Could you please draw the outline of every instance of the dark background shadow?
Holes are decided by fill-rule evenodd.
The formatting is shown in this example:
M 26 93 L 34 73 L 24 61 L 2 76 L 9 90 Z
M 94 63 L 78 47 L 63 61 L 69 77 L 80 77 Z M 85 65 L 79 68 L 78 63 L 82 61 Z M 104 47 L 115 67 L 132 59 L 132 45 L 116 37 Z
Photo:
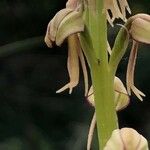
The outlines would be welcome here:
M 66 67 L 67 53 L 67 47 L 65 42 L 61 47 L 55 47 L 52 49 L 47 48 L 43 41 L 44 36 L 48 22 L 55 14 L 59 10 L 65 7 L 65 0 L 28 0 L 24 1 L 18 0 L 1 0 L 0 3 L 0 150 L 81 150 L 85 150 L 89 124 L 93 114 L 94 109 L 89 106 L 84 97 L 83 81 L 81 76 L 80 84 L 74 90 L 72 95 L 68 95 L 68 90 L 60 94 L 55 94 L 55 91 L 68 82 L 68 75 Z M 131 103 L 126 109 L 118 113 L 120 123 L 120 127 L 133 127 L 146 137 L 150 142 L 150 83 L 150 66 L 150 53 L 148 45 L 141 45 L 138 56 L 136 68 L 136 74 L 135 83 L 146 95 L 144 102 L 140 102 L 135 96 L 131 96 Z M 150 13 L 150 5 L 149 0 L 138 1 L 136 0 L 129 0 L 133 13 L 133 14 L 141 12 Z M 126 66 L 128 61 L 128 52 L 122 60 L 117 73 L 120 78 L 125 81 Z M 115 26 L 114 28 L 110 28 L 110 38 L 114 39 L 119 27 Z M 95 137 L 93 149 L 97 150 L 97 142 Z

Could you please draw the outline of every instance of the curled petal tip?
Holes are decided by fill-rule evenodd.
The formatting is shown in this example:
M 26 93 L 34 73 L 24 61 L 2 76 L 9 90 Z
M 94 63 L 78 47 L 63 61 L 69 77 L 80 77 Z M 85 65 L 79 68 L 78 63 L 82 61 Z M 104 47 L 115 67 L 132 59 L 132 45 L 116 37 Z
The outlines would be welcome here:
M 60 93 L 66 90 L 67 89 L 69 89 L 69 94 L 73 93 L 72 92 L 72 89 L 78 84 L 71 83 L 71 82 L 67 84 L 60 89 L 56 91 L 56 93 Z
M 52 48 L 52 41 L 46 36 L 44 39 L 44 41 L 49 48 Z
M 146 96 L 143 92 L 139 90 L 133 85 L 132 84 L 131 88 L 134 93 L 138 98 L 139 100 L 143 101 L 143 98 L 141 98 Z

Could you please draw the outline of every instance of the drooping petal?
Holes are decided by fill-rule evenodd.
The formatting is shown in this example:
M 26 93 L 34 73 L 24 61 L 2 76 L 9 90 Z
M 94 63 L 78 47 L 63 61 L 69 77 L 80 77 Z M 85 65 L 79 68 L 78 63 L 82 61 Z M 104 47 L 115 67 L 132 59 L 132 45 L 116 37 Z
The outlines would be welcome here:
M 82 13 L 80 12 L 74 11 L 70 13 L 62 20 L 62 21 L 59 26 L 56 36 L 56 45 L 60 46 L 63 42 L 68 36 L 73 34 L 76 33 L 84 31 L 84 22 L 82 18 Z
M 67 64 L 70 80 L 70 82 L 63 87 L 57 91 L 55 92 L 58 93 L 59 93 L 69 88 L 69 94 L 73 93 L 72 92 L 72 89 L 78 84 L 79 80 L 79 65 L 78 50 L 80 48 L 78 44 L 77 38 L 75 34 L 74 34 L 68 37 L 68 59 Z
M 139 90 L 134 86 L 134 77 L 135 65 L 137 56 L 138 44 L 136 41 L 133 41 L 133 43 L 130 55 L 128 64 L 127 68 L 126 81 L 127 86 L 127 90 L 130 96 L 131 94 L 131 90 L 133 91 L 138 98 L 142 101 L 144 99 L 140 96 L 145 96 L 145 94 Z
M 84 83 L 85 93 L 85 97 L 87 95 L 88 91 L 88 75 L 86 65 L 85 60 L 81 47 L 79 47 L 78 50 L 78 54 L 81 64 L 84 78 Z M 79 39 L 78 41 L 79 46 L 80 44 Z
M 104 150 L 148 150 L 148 143 L 146 139 L 140 134 L 135 130 L 131 128 L 123 128 L 121 129 L 117 129 L 113 131 L 111 136 L 110 138 L 106 144 L 106 147 L 105 145 Z

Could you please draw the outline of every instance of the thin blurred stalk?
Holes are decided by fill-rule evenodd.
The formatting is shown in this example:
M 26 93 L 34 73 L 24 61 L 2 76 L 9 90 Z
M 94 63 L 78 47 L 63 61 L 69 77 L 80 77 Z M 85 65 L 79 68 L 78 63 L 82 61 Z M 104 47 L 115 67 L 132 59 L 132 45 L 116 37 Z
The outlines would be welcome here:
M 41 46 L 43 43 L 43 41 L 44 37 L 42 36 L 37 36 L 39 37 L 34 37 L 19 41 L 18 41 L 11 43 L 5 45 L 0 47 L 0 58 L 8 56 L 12 54 L 14 54 L 20 52 L 27 51 L 33 48 Z

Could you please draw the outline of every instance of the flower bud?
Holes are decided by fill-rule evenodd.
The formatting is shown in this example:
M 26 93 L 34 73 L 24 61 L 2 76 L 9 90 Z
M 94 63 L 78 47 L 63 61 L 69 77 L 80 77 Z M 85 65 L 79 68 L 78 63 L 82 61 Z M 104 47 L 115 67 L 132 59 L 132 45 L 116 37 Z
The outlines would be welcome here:
M 123 128 L 121 129 L 117 129 L 113 131 L 111 136 L 110 138 L 106 144 L 106 147 L 105 145 L 104 150 L 148 150 L 148 143 L 146 139 L 140 134 L 135 130 L 131 128 Z
M 118 77 L 115 77 L 114 83 L 115 97 L 115 101 L 114 99 L 115 106 L 117 111 L 122 109 L 126 107 L 129 103 L 129 97 L 127 93 L 126 89 L 121 81 Z M 93 106 L 95 106 L 94 97 L 93 88 L 92 85 L 89 91 L 87 99 L 89 103 Z

